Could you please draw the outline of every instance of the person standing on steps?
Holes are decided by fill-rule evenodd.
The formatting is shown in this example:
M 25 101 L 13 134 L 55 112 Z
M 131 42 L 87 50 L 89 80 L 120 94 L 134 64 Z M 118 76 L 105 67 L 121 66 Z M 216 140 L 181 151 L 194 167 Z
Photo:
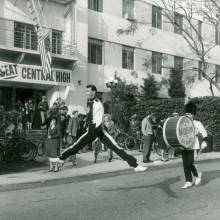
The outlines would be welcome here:
M 144 171 L 148 168 L 138 165 L 137 160 L 136 158 L 131 155 L 127 154 L 121 147 L 119 147 L 113 137 L 108 134 L 103 125 L 104 108 L 102 103 L 101 102 L 97 97 L 96 99 L 97 88 L 93 85 L 87 85 L 86 90 L 86 95 L 88 99 L 87 102 L 88 113 L 87 114 L 87 120 L 88 128 L 85 134 L 84 134 L 71 146 L 63 152 L 59 159 L 60 164 L 63 165 L 65 160 L 66 159 L 70 156 L 75 154 L 87 144 L 91 143 L 97 138 L 99 138 L 101 142 L 111 149 L 116 153 L 132 167 L 133 167 L 136 172 Z
M 40 113 L 41 119 L 41 129 L 46 129 L 46 127 L 45 123 L 47 119 L 47 113 L 49 109 L 49 107 L 46 96 L 42 96 L 42 100 L 38 105 L 38 109 Z

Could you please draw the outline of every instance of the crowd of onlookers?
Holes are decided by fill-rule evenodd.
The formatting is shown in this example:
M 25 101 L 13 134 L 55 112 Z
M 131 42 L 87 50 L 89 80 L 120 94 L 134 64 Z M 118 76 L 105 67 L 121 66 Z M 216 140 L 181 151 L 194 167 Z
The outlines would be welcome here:
M 81 135 L 86 132 L 87 127 L 86 122 L 86 115 L 79 114 L 77 110 L 72 111 L 71 115 L 68 114 L 68 108 L 62 100 L 58 99 L 53 103 L 52 107 L 49 109 L 45 99 L 43 96 L 42 101 L 39 103 L 38 108 L 41 113 L 41 124 L 42 128 L 48 130 L 48 139 L 46 143 L 47 155 L 51 164 L 50 170 L 57 170 L 53 165 L 53 158 L 56 158 L 60 155 L 60 149 L 64 149 L 69 146 L 76 142 Z M 132 136 L 135 136 L 138 141 L 139 139 L 139 151 L 143 151 L 143 162 L 147 163 L 151 162 L 150 158 L 152 150 L 154 144 L 160 145 L 162 153 L 161 161 L 165 161 L 174 157 L 174 151 L 171 147 L 166 145 L 163 138 L 163 132 L 162 132 L 164 120 L 157 121 L 155 113 L 151 112 L 143 118 L 141 122 L 137 120 L 137 114 L 131 116 L 129 129 Z M 116 138 L 119 132 L 117 126 L 109 114 L 106 114 L 103 120 L 103 124 L 113 138 Z M 107 148 L 101 143 L 99 139 L 96 139 L 91 145 L 85 146 L 84 151 L 86 151 L 89 149 L 94 151 L 94 161 L 96 163 L 99 152 Z M 113 157 L 113 152 L 110 150 L 108 150 L 108 161 L 110 162 Z M 76 156 L 71 156 L 73 165 L 77 164 L 76 163 Z M 175 112 L 172 116 L 177 116 Z M 55 159 L 54 165 L 57 164 Z M 169 157 L 165 157 L 165 153 Z
M 65 103 L 61 98 L 57 98 L 57 99 L 53 104 L 51 108 L 49 108 L 45 96 L 43 96 L 41 101 L 38 105 L 38 109 L 40 113 L 41 119 L 41 129 L 46 129 L 48 130 L 50 128 L 52 119 L 56 120 L 56 125 L 59 129 L 59 133 L 60 145 L 61 148 L 65 148 L 69 145 L 73 143 L 85 132 L 86 132 L 86 116 L 82 114 L 79 114 L 77 110 L 73 110 L 70 115 L 69 113 L 68 115 L 68 108 L 65 104 Z
M 33 128 L 34 118 L 37 112 L 39 116 L 38 117 L 40 128 L 47 130 L 47 136 L 45 139 L 46 153 L 50 160 L 51 164 L 50 170 L 56 171 L 59 169 L 53 166 L 52 167 L 53 158 L 57 158 L 60 154 L 61 149 L 64 149 L 70 146 L 75 142 L 76 142 L 81 135 L 86 132 L 87 128 L 86 119 L 86 115 L 80 114 L 76 109 L 69 114 L 68 108 L 65 103 L 61 98 L 57 98 L 50 109 L 47 101 L 46 96 L 42 96 L 41 102 L 35 107 L 31 98 L 22 103 L 19 98 L 16 103 L 16 109 L 18 113 L 16 125 L 12 120 L 11 129 L 16 128 L 21 133 Z M 130 134 L 138 140 L 138 150 L 143 152 L 143 162 L 146 163 L 151 162 L 150 157 L 153 145 L 159 144 L 162 149 L 162 159 L 163 161 L 168 159 L 164 157 L 166 151 L 169 150 L 169 160 L 174 157 L 174 150 L 164 143 L 162 132 L 164 120 L 157 121 L 154 111 L 148 114 L 140 121 L 135 113 L 130 119 Z M 117 126 L 109 114 L 106 114 L 103 120 L 104 125 L 107 129 L 110 135 L 116 138 L 119 132 Z M 97 139 L 90 145 L 85 147 L 83 151 L 92 150 L 94 151 L 94 162 L 96 162 L 99 152 L 107 148 Z M 108 150 L 108 158 L 109 162 L 113 159 L 113 154 L 111 150 Z M 76 161 L 76 157 L 72 155 L 72 161 L 75 166 Z M 177 116 L 176 114 L 172 116 Z
M 157 147 L 157 145 L 158 145 L 161 152 L 161 159 L 162 161 L 166 161 L 174 158 L 175 150 L 170 146 L 166 146 L 168 145 L 164 142 L 163 133 L 163 125 L 166 119 L 166 118 L 161 120 L 157 120 L 156 115 L 154 112 L 150 112 L 143 118 L 141 122 L 138 119 L 137 115 L 135 114 L 131 116 L 130 125 L 130 129 L 132 136 L 136 137 L 137 140 L 139 140 L 139 151 L 143 151 L 143 163 L 147 163 L 151 162 L 150 156 L 153 149 L 153 146 Z M 174 112 L 172 115 L 173 117 L 178 116 L 178 113 Z
M 68 112 L 68 108 L 65 103 L 61 98 L 57 98 L 50 109 L 49 107 L 46 96 L 42 96 L 41 100 L 37 106 L 34 106 L 32 99 L 25 100 L 23 104 L 20 99 L 17 100 L 16 105 L 17 119 L 15 125 L 19 133 L 24 133 L 28 130 L 33 128 L 34 123 L 39 125 L 39 128 L 48 130 L 50 126 L 50 123 L 53 118 L 56 119 L 56 123 L 59 128 L 60 145 L 63 149 L 69 143 L 76 141 L 78 137 L 82 135 L 86 130 L 86 116 L 82 114 L 78 114 L 78 111 L 73 111 L 71 115 Z M 36 123 L 36 117 L 38 121 Z

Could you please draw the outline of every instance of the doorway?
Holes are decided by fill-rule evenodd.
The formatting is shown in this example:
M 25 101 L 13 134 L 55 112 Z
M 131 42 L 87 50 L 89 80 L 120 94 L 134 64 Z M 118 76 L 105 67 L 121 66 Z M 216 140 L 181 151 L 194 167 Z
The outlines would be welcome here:
M 15 96 L 16 104 L 20 99 L 21 104 L 24 105 L 25 101 L 31 99 L 33 103 L 34 107 L 33 124 L 33 128 L 35 129 L 39 129 L 41 124 L 40 115 L 38 109 L 38 105 L 41 100 L 41 97 L 46 94 L 46 92 L 45 90 L 41 90 L 26 88 L 16 88 L 15 91 Z
M 13 89 L 12 89 L 9 87 L 1 87 L 0 90 L 0 104 L 4 109 L 5 110 L 7 111 L 13 109 L 14 105 L 13 107 L 14 103 L 13 94 Z
M 26 100 L 32 99 L 32 100 L 34 104 L 34 90 L 32 89 L 20 88 L 16 88 L 16 104 L 19 99 L 23 105 L 24 104 Z

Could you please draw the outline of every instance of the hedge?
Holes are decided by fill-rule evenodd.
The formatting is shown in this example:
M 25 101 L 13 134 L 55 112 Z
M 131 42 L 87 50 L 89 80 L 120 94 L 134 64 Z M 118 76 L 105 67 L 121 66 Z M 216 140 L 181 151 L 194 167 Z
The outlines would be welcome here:
M 163 119 L 169 117 L 174 111 L 182 114 L 182 110 L 184 105 L 184 100 L 182 99 L 157 99 L 153 100 L 143 101 L 138 101 L 135 105 L 131 105 L 127 102 L 123 102 L 117 103 L 114 104 L 114 118 L 117 123 L 122 130 L 129 131 L 129 126 L 128 128 L 130 117 L 134 114 L 136 114 L 139 121 L 142 121 L 143 118 L 152 111 L 156 113 L 157 120 Z
M 183 99 L 153 99 L 155 100 L 142 101 L 138 101 L 135 103 L 129 103 L 127 100 L 126 102 L 114 103 L 114 113 L 113 117 L 121 129 L 127 132 L 129 129 L 129 122 L 130 118 L 133 114 L 137 114 L 138 121 L 140 121 L 151 111 L 155 112 L 158 121 L 165 118 L 169 117 L 173 112 L 177 112 L 181 115 L 183 115 L 184 101 Z M 220 149 L 220 107 L 220 97 L 202 97 L 198 98 L 193 98 L 191 101 L 195 103 L 198 109 L 196 119 L 200 120 L 204 125 L 212 134 L 214 138 L 214 147 Z

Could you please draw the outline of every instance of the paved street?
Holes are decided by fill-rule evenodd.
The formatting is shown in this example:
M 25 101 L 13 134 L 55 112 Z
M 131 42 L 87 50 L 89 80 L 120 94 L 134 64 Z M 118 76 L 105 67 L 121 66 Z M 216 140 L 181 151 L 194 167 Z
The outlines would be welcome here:
M 0 220 L 34 220 L 59 219 L 88 220 L 92 219 L 101 220 L 122 220 L 139 219 L 156 220 L 160 219 L 169 220 L 183 220 L 187 219 L 198 220 L 210 220 L 219 219 L 220 191 L 219 192 L 220 178 L 219 160 L 212 160 L 208 161 L 201 161 L 199 165 L 203 173 L 204 180 L 202 186 L 184 190 L 179 189 L 183 182 L 183 174 L 182 167 L 178 163 L 177 167 L 170 165 L 163 167 L 150 167 L 149 170 L 143 173 L 135 173 L 131 170 L 127 170 L 123 171 L 76 179 L 65 181 L 58 179 L 56 183 L 50 185 L 42 183 L 41 185 L 30 184 L 25 190 L 15 188 L 8 191 L 1 190 L 0 199 Z

